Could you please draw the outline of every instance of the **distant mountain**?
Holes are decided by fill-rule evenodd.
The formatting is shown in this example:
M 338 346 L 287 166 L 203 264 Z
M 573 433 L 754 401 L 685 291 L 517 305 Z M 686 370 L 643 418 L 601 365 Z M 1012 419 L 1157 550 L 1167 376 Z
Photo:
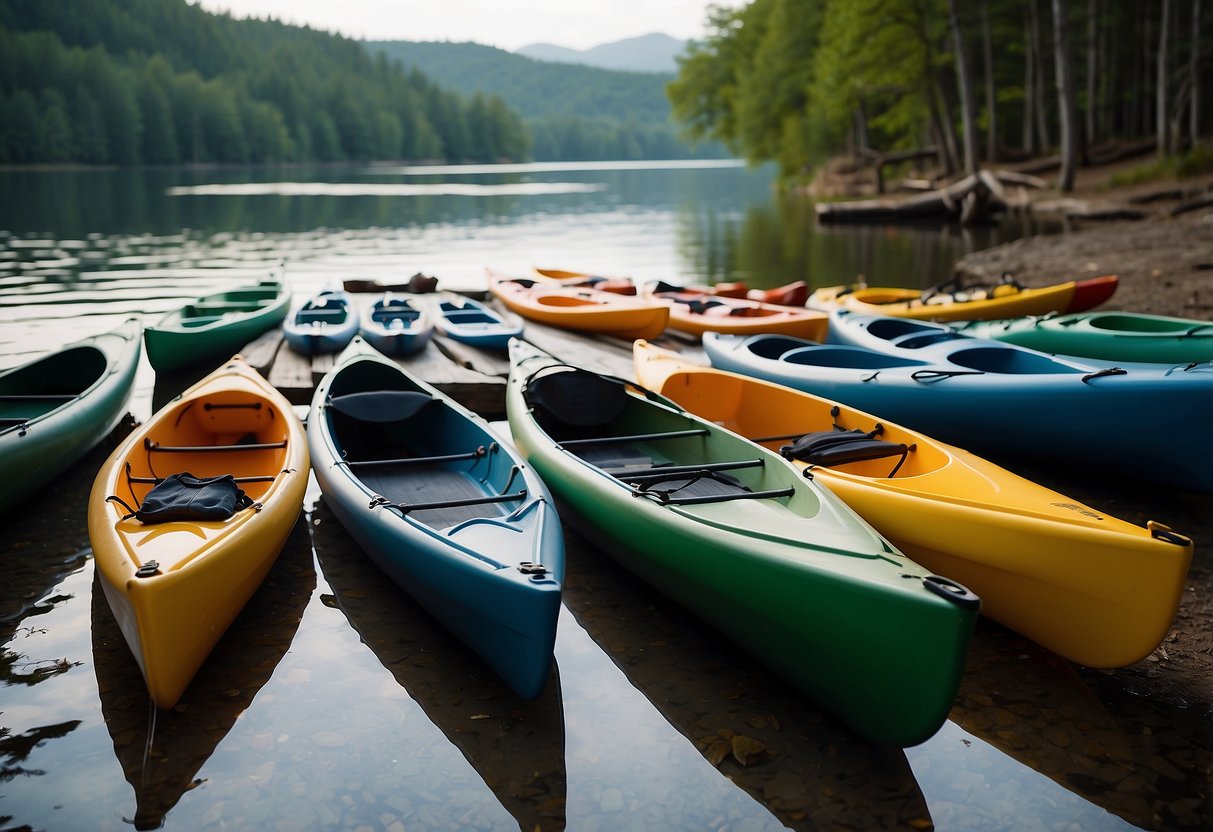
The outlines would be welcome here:
M 577 50 L 546 43 L 537 43 L 515 50 L 517 54 L 540 61 L 587 65 L 611 70 L 673 74 L 677 72 L 676 58 L 684 51 L 687 42 L 661 33 L 652 34 L 601 44 L 586 50 Z

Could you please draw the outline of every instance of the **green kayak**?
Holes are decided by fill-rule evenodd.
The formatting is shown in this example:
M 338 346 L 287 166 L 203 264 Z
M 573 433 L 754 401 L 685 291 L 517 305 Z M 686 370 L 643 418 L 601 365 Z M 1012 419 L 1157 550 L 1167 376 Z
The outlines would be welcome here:
M 526 343 L 513 340 L 506 408 L 514 440 L 561 503 L 562 516 L 582 527 L 596 544 L 615 556 L 624 566 L 719 629 L 865 737 L 879 743 L 906 746 L 925 741 L 941 726 L 953 704 L 979 602 L 966 588 L 933 575 L 900 553 L 825 488 L 804 477 L 781 457 L 629 383 L 568 366 Z
M 243 287 L 201 297 L 168 314 L 143 332 L 149 362 L 157 372 L 169 372 L 193 366 L 225 360 L 261 334 L 280 325 L 285 318 L 291 301 L 291 292 L 281 281 L 267 280 Z
M 1213 321 L 1114 311 L 1108 311 L 990 321 L 978 321 L 955 324 L 954 328 L 967 335 L 1006 342 L 1049 353 L 1122 362 L 1141 362 L 1178 364 L 1213 360 Z
M 132 318 L 113 331 L 79 341 L 20 366 L 0 372 L 0 511 L 10 508 L 72 466 L 113 429 L 126 412 L 140 357 L 140 323 Z

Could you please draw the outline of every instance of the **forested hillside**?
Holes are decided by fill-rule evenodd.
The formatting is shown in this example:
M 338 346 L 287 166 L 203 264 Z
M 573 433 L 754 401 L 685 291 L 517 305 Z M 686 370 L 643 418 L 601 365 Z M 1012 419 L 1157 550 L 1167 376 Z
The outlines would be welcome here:
M 356 41 L 302 27 L 211 14 L 181 0 L 0 0 L 0 163 L 77 162 L 103 164 L 319 161 L 390 159 L 464 161 L 521 160 L 530 156 L 529 135 L 520 118 L 495 96 L 461 96 L 439 87 L 419 70 L 406 71 L 382 57 L 374 58 Z
M 1062 189 L 1069 188 L 1075 166 L 1126 140 L 1153 140 L 1160 157 L 1179 154 L 1207 139 L 1212 85 L 1205 81 L 1210 51 L 1210 11 L 1198 0 L 1141 0 L 1132 3 L 1088 0 L 753 0 L 745 5 L 712 7 L 708 38 L 693 45 L 669 91 L 676 115 L 691 136 L 717 139 L 752 162 L 778 161 L 786 177 L 806 171 L 815 157 L 847 148 L 868 155 L 909 148 L 932 148 L 941 171 L 975 170 L 981 163 L 1048 154 L 1060 156 Z
M 437 82 L 469 95 L 475 92 L 498 96 L 525 119 L 533 136 L 533 156 L 538 160 L 640 159 L 704 157 L 720 157 L 726 153 L 714 140 L 694 147 L 678 135 L 664 87 L 672 75 L 610 71 L 593 67 L 537 61 L 492 47 L 471 43 L 390 41 L 366 43 L 372 54 L 388 56 L 408 67 L 418 67 Z

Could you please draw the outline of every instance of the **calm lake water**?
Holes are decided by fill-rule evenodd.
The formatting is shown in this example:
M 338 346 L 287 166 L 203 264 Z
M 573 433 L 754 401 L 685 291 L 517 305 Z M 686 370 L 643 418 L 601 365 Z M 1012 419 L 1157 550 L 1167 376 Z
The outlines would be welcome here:
M 351 830 L 476 829 L 739 830 L 847 828 L 1040 829 L 1210 828 L 1210 748 L 1208 707 L 1153 696 L 1137 674 L 1084 672 L 987 621 L 980 623 L 952 718 L 931 741 L 905 751 L 866 744 L 697 621 L 623 572 L 572 532 L 554 675 L 540 701 L 523 704 L 362 556 L 312 487 L 307 511 L 270 576 L 172 712 L 151 713 L 141 678 L 95 582 L 84 509 L 93 476 L 112 446 L 102 445 L 59 482 L 0 519 L 0 550 L 9 574 L 0 587 L 0 829 Z M 815 228 L 811 203 L 775 196 L 769 170 L 675 164 L 635 166 L 0 172 L 0 366 L 8 366 L 136 315 L 149 321 L 191 297 L 266 275 L 282 261 L 299 295 L 352 276 L 398 282 L 421 270 L 449 289 L 482 289 L 484 266 L 519 272 L 541 265 L 690 282 L 742 279 L 767 287 L 802 278 L 823 286 L 865 275 L 873 283 L 924 286 L 946 277 L 957 255 L 1010 236 L 1007 230 Z M 1184 516 L 1208 507 L 1132 490 L 1114 493 L 1122 517 L 1143 511 L 1182 530 Z M 174 393 L 144 365 L 132 409 L 139 420 Z M 1049 483 L 1090 502 L 1089 483 Z

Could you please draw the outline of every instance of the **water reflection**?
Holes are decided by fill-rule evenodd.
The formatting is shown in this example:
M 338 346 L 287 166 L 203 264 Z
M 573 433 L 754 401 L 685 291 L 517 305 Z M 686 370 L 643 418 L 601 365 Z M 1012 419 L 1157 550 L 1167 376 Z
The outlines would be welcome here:
M 999 751 L 1095 805 L 1141 828 L 1154 826 L 1159 792 L 1149 772 L 1136 761 L 1130 735 L 1076 673 L 1073 665 L 1007 630 L 984 622 L 969 656 L 968 669 L 950 717 L 963 731 L 986 742 Z
M 661 714 L 731 781 L 745 790 L 789 827 L 798 829 L 931 827 L 930 812 L 901 749 L 876 747 L 861 739 L 692 616 L 651 591 L 572 531 L 566 530 L 568 567 L 563 598 L 579 624 Z
M 334 595 L 324 602 L 340 609 L 363 642 L 431 720 L 460 751 L 522 830 L 565 829 L 566 781 L 562 700 L 556 667 L 540 699 L 530 702 L 518 699 L 476 655 L 443 628 L 366 557 L 321 500 L 312 514 L 313 545 L 324 576 Z
M 324 574 L 316 575 L 305 552 L 284 552 L 271 596 L 291 584 L 307 601 L 291 635 L 300 597 L 281 597 L 247 616 L 248 640 L 215 664 L 214 704 L 158 716 L 150 768 L 141 769 L 148 708 L 137 669 L 113 636 L 110 615 L 93 609 L 85 507 L 94 474 L 114 445 L 110 442 L 0 521 L 0 551 L 8 573 L 0 585 L 0 699 L 0 827 L 121 830 L 132 813 L 178 829 L 437 828 L 722 829 L 926 827 L 1043 829 L 1208 828 L 1213 814 L 1212 691 L 1195 689 L 1181 657 L 1105 672 L 1073 668 L 988 622 L 978 627 L 952 721 L 924 745 L 893 754 L 861 743 L 714 634 L 615 566 L 570 541 L 568 580 L 556 650 L 561 674 L 552 705 L 540 715 L 495 716 L 506 703 L 479 699 L 440 681 L 454 674 L 464 691 L 493 677 L 465 651 L 393 587 L 354 576 L 371 566 L 321 507 L 313 531 Z M 183 300 L 264 276 L 285 256 L 298 295 L 352 276 L 398 283 L 418 271 L 438 275 L 444 288 L 482 288 L 485 264 L 515 271 L 542 264 L 694 282 L 727 277 L 769 286 L 806 276 L 815 286 L 865 275 L 872 281 L 925 286 L 947 276 L 954 255 L 991 240 L 938 227 L 816 228 L 809 203 L 774 197 L 763 171 L 727 170 L 422 172 L 417 178 L 482 182 L 557 181 L 606 184 L 595 194 L 469 197 L 167 196 L 169 186 L 305 179 L 299 170 L 0 172 L 0 291 L 0 364 L 8 365 L 117 324 L 134 312 L 150 321 Z M 1212 538 L 1210 499 L 1090 479 L 1083 471 L 1030 471 L 1009 459 L 1001 462 L 1066 494 L 1137 523 L 1154 517 L 1202 541 Z M 1199 547 L 1185 604 L 1192 616 L 1165 649 L 1207 650 L 1207 635 L 1193 631 L 1207 601 L 1208 551 Z M 131 407 L 143 419 L 195 379 L 156 377 L 143 366 Z M 409 182 L 410 172 L 324 169 L 318 182 Z M 511 766 L 514 737 L 538 766 Z
M 205 782 L 194 778 L 270 678 L 291 645 L 316 582 L 305 522 L 297 522 L 280 556 L 263 583 L 221 639 L 183 695 L 180 704 L 168 712 L 152 707 L 142 675 L 105 600 L 98 578 L 94 577 L 91 612 L 93 662 L 103 717 L 124 775 L 135 792 L 134 814 L 127 816 L 136 829 L 156 829 L 184 794 Z

